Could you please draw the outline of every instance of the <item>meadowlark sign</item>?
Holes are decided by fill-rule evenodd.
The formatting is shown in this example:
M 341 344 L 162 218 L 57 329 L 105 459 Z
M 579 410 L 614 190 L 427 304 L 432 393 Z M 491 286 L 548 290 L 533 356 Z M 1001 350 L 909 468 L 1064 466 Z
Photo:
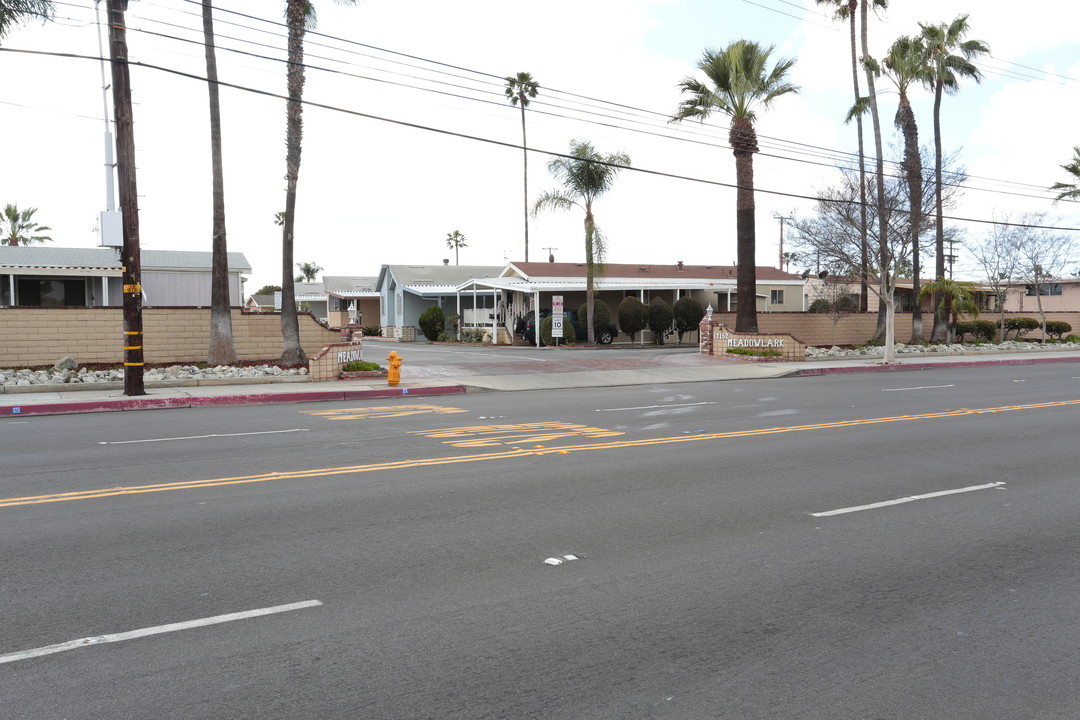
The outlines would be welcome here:
M 743 359 L 753 361 L 800 361 L 805 359 L 805 345 L 787 333 L 737 333 L 721 323 L 714 322 L 710 319 L 704 319 L 700 325 L 701 352 L 720 357 Z

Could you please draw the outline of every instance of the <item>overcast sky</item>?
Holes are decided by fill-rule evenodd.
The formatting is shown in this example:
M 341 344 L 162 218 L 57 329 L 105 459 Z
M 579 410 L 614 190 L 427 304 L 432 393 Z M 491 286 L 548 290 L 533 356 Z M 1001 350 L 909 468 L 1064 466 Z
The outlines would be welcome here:
M 547 0 L 544 4 L 498 0 L 361 0 L 355 8 L 318 0 L 318 27 L 307 37 L 307 106 L 296 218 L 296 262 L 312 261 L 333 275 L 375 275 L 382 264 L 437 264 L 454 257 L 445 236 L 457 229 L 468 238 L 460 263 L 494 265 L 524 259 L 521 117 L 504 97 L 502 77 L 527 70 L 542 88 L 527 112 L 530 199 L 557 187 L 546 166 L 552 152 L 566 152 L 572 139 L 590 140 L 601 153 L 626 152 L 634 165 L 593 208 L 609 240 L 609 262 L 645 264 L 733 264 L 735 259 L 734 168 L 724 119 L 669 125 L 680 98 L 676 83 L 693 72 L 703 50 L 743 38 L 776 46 L 776 56 L 797 58 L 791 78 L 802 91 L 782 97 L 758 119 L 761 153 L 756 158 L 758 265 L 778 265 L 780 224 L 773 216 L 810 213 L 814 193 L 836 182 L 836 165 L 856 150 L 855 129 L 841 122 L 852 101 L 847 26 L 810 0 Z M 1026 212 L 1046 212 L 1062 227 L 1080 228 L 1080 205 L 1053 202 L 1047 186 L 1070 179 L 1060 167 L 1080 142 L 1080 2 L 1051 0 L 1039 4 L 1038 21 L 1012 4 L 924 0 L 894 0 L 890 9 L 871 22 L 871 51 L 879 56 L 899 36 L 970 11 L 971 37 L 989 42 L 993 54 L 979 62 L 986 77 L 944 100 L 942 124 L 947 151 L 957 151 L 971 178 L 955 217 L 982 220 Z M 103 100 L 97 25 L 93 0 L 58 1 L 56 22 L 18 27 L 0 45 L 1 107 L 5 140 L 0 202 L 39 208 L 35 220 L 51 227 L 55 246 L 96 247 L 97 213 L 106 207 Z M 132 70 L 141 236 L 144 248 L 208 251 L 212 248 L 208 102 L 199 1 L 132 0 L 126 18 Z M 228 245 L 253 265 L 246 292 L 281 282 L 280 235 L 273 215 L 284 208 L 285 101 L 285 35 L 281 0 L 216 0 L 215 13 L 219 70 L 222 103 Z M 584 261 L 582 213 L 576 210 L 530 219 L 530 260 Z M 922 143 L 932 148 L 932 96 L 919 88 L 913 96 Z M 880 101 L 891 143 L 897 94 L 882 80 Z M 957 221 L 971 241 L 985 233 L 987 225 Z

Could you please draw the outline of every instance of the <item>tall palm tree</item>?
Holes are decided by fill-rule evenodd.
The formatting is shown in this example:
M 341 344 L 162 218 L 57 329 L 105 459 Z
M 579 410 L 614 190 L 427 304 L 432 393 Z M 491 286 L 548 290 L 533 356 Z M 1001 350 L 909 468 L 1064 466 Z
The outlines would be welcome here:
M 0 245 L 15 246 L 19 245 L 40 244 L 53 239 L 49 236 L 42 234 L 52 228 L 35 223 L 32 219 L 38 208 L 30 208 L 20 211 L 16 204 L 6 204 L 0 223 L 0 227 L 6 226 L 0 239 Z
M 210 130 L 212 165 L 212 266 L 210 329 L 207 355 L 209 365 L 233 365 L 237 359 L 233 337 L 229 287 L 223 172 L 220 105 L 214 29 L 212 0 L 202 0 L 202 15 L 209 98 Z
M 901 130 L 904 140 L 904 158 L 902 165 L 908 190 L 909 206 L 909 234 L 913 279 L 913 296 L 918 297 L 920 293 L 920 274 L 921 270 L 920 241 L 922 226 L 923 184 L 923 172 L 916 119 L 910 102 L 909 92 L 912 86 L 925 80 L 928 75 L 926 51 L 921 39 L 902 36 L 893 43 L 883 61 L 885 75 L 898 87 L 899 100 L 895 123 Z M 909 343 L 918 344 L 922 342 L 922 317 L 920 305 L 917 301 L 912 308 L 912 335 Z
M 780 59 L 769 69 L 769 62 L 774 46 L 764 47 L 752 41 L 737 40 L 722 50 L 706 49 L 697 66 L 711 82 L 711 87 L 694 77 L 687 77 L 678 85 L 684 94 L 689 96 L 680 105 L 672 120 L 677 122 L 691 117 L 703 121 L 715 112 L 726 114 L 731 120 L 729 139 L 736 161 L 737 187 L 737 304 L 736 331 L 757 333 L 756 302 L 756 247 L 753 154 L 759 150 L 754 125 L 758 108 L 766 109 L 781 95 L 798 91 L 798 87 L 788 81 L 785 77 L 794 64 L 795 59 Z
M 866 174 L 863 124 L 862 113 L 855 116 L 857 126 L 860 188 L 860 203 L 861 273 L 859 310 L 865 312 L 868 308 L 868 292 L 867 281 L 869 260 L 867 230 Z M 856 22 L 859 0 L 814 0 L 817 4 L 834 6 L 836 18 L 849 21 L 851 58 L 851 67 L 854 95 L 854 102 L 858 103 L 861 97 L 859 78 L 859 67 L 856 37 Z M 887 0 L 864 0 L 877 8 L 887 8 Z
M 969 31 L 968 15 L 959 15 L 951 22 L 934 25 L 920 24 L 922 38 L 929 54 L 929 76 L 927 82 L 934 90 L 933 120 L 935 141 L 936 225 L 936 254 L 935 277 L 945 277 L 945 260 L 942 197 L 942 144 L 940 124 L 940 110 L 943 93 L 953 94 L 958 91 L 960 78 L 970 78 L 981 83 L 982 74 L 971 60 L 989 52 L 989 47 L 984 41 L 964 39 Z M 944 326 L 948 319 L 936 312 L 931 340 L 941 342 L 948 333 Z
M 589 141 L 571 140 L 569 156 L 554 157 L 548 164 L 548 169 L 562 185 L 563 189 L 545 192 L 534 203 L 533 216 L 545 209 L 565 210 L 577 207 L 584 210 L 587 300 L 587 343 L 595 344 L 594 315 L 594 299 L 596 278 L 603 275 L 607 240 L 596 225 L 593 210 L 593 203 L 611 189 L 615 178 L 620 170 L 631 165 L 630 157 L 624 153 L 599 154 Z
M 1062 200 L 1080 200 L 1080 146 L 1073 147 L 1074 155 L 1072 161 L 1060 166 L 1075 178 L 1076 182 L 1070 183 L 1057 182 L 1049 189 L 1059 192 L 1054 202 Z
M 448 233 L 446 240 L 447 247 L 455 250 L 455 265 L 459 264 L 458 254 L 461 247 L 467 247 L 467 237 L 459 232 L 457 229 L 452 233 Z
M 50 0 L 0 0 L 0 39 L 7 35 L 15 26 L 32 19 L 39 18 L 44 21 L 51 19 L 54 12 L 54 3 Z
M 505 94 L 509 99 L 512 106 L 520 106 L 521 115 L 523 146 L 524 188 L 524 215 L 525 261 L 528 262 L 529 256 L 528 230 L 529 210 L 529 202 L 527 186 L 527 160 L 528 156 L 526 138 L 525 110 L 531 100 L 537 97 L 539 86 L 529 72 L 518 72 L 516 76 L 506 76 Z
M 286 201 L 282 226 L 282 301 L 281 324 L 283 340 L 283 352 L 279 362 L 284 365 L 306 364 L 307 357 L 301 345 L 295 297 L 294 279 L 292 274 L 294 250 L 294 227 L 297 183 L 301 157 L 302 131 L 302 99 L 305 80 L 304 65 L 304 37 L 307 29 L 314 26 L 316 20 L 315 9 L 310 0 L 286 0 L 286 21 L 288 28 L 288 52 L 287 79 L 288 95 L 287 108 Z M 335 0 L 340 4 L 356 5 L 356 0 Z

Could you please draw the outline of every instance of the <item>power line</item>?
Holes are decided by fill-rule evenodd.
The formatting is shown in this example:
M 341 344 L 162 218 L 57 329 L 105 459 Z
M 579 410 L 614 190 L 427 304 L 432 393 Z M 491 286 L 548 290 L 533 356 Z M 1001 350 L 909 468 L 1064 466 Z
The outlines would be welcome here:
M 302 105 L 409 128 L 521 151 L 523 146 L 514 143 L 386 117 L 308 100 L 302 100 Z M 729 189 L 740 189 L 740 185 L 658 170 L 597 162 L 601 164 L 631 172 Z M 129 66 L 158 71 L 203 82 L 209 82 L 203 76 L 158 65 L 130 60 Z M 952 216 L 944 216 L 948 221 L 1041 228 L 1080 232 L 1080 227 L 1068 228 L 1007 223 L 981 219 Z M 287 95 L 218 80 L 220 86 L 285 101 L 289 99 Z M 0 51 L 16 52 L 34 55 L 55 56 L 99 62 L 100 58 L 72 53 L 59 53 L 43 51 L 16 50 L 0 47 Z M 820 197 L 763 188 L 747 188 L 757 193 L 796 199 L 819 201 Z M 574 156 L 561 152 L 530 147 L 525 148 L 528 152 L 573 160 Z M 855 205 L 860 201 L 830 200 Z M 894 212 L 905 213 L 904 209 L 894 208 Z

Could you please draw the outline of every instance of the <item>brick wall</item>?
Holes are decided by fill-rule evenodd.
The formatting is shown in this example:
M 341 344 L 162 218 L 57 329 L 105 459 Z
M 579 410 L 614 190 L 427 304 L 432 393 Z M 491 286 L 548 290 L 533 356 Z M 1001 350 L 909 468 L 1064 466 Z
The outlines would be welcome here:
M 809 346 L 854 345 L 866 344 L 876 331 L 877 313 L 851 314 L 840 320 L 836 325 L 834 340 L 832 319 L 825 313 L 761 313 L 757 314 L 758 330 L 762 333 L 788 333 Z M 909 343 L 912 333 L 912 321 L 910 313 L 897 313 L 895 336 L 896 342 Z M 1056 320 L 1068 322 L 1073 328 L 1073 333 L 1080 334 L 1080 312 L 1047 312 L 1047 321 Z M 713 321 L 734 328 L 736 320 L 735 313 L 713 313 Z M 923 340 L 929 340 L 933 325 L 933 316 L 923 313 Z M 999 317 L 997 313 L 985 313 L 979 318 L 997 323 Z M 1039 318 L 1037 313 L 1006 313 L 1006 317 L 1019 316 Z M 1034 331 L 1026 337 L 1039 337 L 1038 331 Z
M 80 363 L 123 363 L 123 308 L 114 307 L 96 308 L 0 308 L 0 367 L 19 367 L 51 365 L 62 357 L 70 356 Z M 147 363 L 206 362 L 209 338 L 209 308 L 157 308 L 143 309 L 144 358 Z M 238 358 L 244 361 L 271 360 L 280 356 L 283 347 L 280 326 L 280 315 L 275 313 L 248 313 L 235 308 L 232 312 L 234 341 Z M 340 340 L 340 332 L 330 330 L 317 322 L 309 313 L 299 315 L 302 347 L 310 357 L 326 345 Z

